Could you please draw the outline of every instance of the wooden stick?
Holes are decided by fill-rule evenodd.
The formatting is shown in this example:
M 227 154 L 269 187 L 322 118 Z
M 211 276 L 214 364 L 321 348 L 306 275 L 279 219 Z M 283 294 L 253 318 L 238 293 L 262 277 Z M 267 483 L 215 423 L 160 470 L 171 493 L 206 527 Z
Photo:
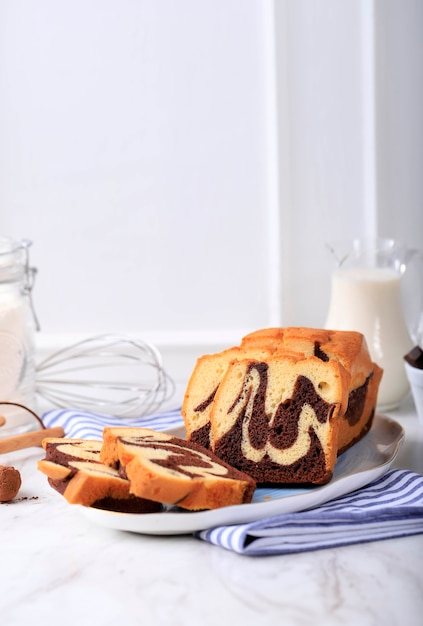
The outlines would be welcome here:
M 0 438 L 0 454 L 1 454 L 34 446 L 41 446 L 43 438 L 52 437 L 64 437 L 64 431 L 62 427 L 51 427 L 5 438 Z

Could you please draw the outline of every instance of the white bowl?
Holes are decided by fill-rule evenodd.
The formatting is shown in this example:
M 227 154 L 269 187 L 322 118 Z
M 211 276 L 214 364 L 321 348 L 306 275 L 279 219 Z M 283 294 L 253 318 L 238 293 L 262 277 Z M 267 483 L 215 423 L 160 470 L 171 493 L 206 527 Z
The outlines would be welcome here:
M 423 425 L 423 370 L 412 366 L 407 362 L 405 360 L 405 366 L 408 380 L 410 384 L 411 390 L 415 405 L 418 416 L 421 424 Z

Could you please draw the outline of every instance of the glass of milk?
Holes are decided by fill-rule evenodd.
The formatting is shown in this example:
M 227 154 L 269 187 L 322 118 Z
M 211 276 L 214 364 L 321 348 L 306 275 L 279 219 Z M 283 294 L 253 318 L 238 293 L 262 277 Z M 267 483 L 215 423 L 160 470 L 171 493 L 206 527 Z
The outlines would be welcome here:
M 0 236 L 0 413 L 6 420 L 0 431 L 1 438 L 29 431 L 39 427 L 34 417 L 26 410 L 6 403 L 17 403 L 36 411 L 35 384 L 35 332 L 37 324 L 31 301 L 31 291 L 35 270 L 28 265 L 28 249 L 31 243 L 27 240 L 17 240 Z
M 378 397 L 378 408 L 384 410 L 396 408 L 409 390 L 403 357 L 417 341 L 408 324 L 404 303 L 404 277 L 411 263 L 417 261 L 421 266 L 420 271 L 415 274 L 416 283 L 410 293 L 414 300 L 411 304 L 421 315 L 423 287 L 422 280 L 423 254 L 416 250 L 409 250 L 394 239 L 358 239 L 327 244 L 337 264 L 332 277 L 330 305 L 326 322 L 326 328 L 334 330 L 353 330 L 361 332 L 365 336 L 372 359 L 384 370 Z

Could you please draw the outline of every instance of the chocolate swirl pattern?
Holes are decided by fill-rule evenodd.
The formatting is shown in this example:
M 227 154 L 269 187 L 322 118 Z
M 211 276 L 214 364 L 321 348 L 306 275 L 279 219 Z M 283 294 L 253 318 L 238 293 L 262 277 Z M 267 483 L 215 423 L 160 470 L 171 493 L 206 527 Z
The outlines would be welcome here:
M 229 476 L 230 469 L 220 462 L 217 462 L 204 452 L 199 449 L 189 448 L 185 445 L 181 446 L 177 439 L 174 441 L 163 433 L 155 433 L 130 438 L 123 436 L 120 440 L 122 446 L 137 448 L 140 454 L 142 454 L 146 463 L 149 462 L 165 469 L 170 468 L 173 475 L 179 475 L 182 477 L 197 478 L 205 478 L 209 476 Z
M 226 371 L 234 361 L 242 360 L 247 358 L 262 359 L 272 354 L 273 348 L 268 346 L 249 347 L 245 348 L 236 346 L 215 354 L 202 356 L 198 359 L 186 390 L 182 410 L 188 440 L 199 444 L 209 449 L 213 448 L 210 416 L 214 400 L 220 383 Z
M 280 403 L 269 419 L 266 410 L 266 398 L 268 365 L 264 363 L 252 363 L 249 368 L 240 397 L 230 410 L 234 412 L 241 427 L 241 453 L 247 460 L 259 463 L 267 455 L 273 462 L 285 465 L 301 459 L 310 446 L 310 430 L 314 432 L 320 442 L 324 442 L 329 426 L 329 420 L 335 406 L 327 403 L 317 394 L 312 383 L 304 376 L 298 378 L 292 398 Z
M 233 364 L 221 384 L 215 399 L 211 418 L 215 451 L 219 457 L 251 475 L 259 482 L 279 483 L 284 482 L 311 482 L 318 484 L 326 482 L 331 478 L 337 453 L 338 417 L 346 391 L 343 368 L 337 361 L 325 362 L 316 357 L 306 360 L 290 356 L 271 358 L 264 362 L 241 362 Z M 235 389 L 235 401 L 231 400 Z

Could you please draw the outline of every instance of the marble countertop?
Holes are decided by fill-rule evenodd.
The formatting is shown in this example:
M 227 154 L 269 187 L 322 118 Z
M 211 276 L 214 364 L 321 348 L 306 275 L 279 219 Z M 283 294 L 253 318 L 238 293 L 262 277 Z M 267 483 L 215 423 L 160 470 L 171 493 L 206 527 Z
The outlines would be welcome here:
M 204 542 L 191 536 L 146 536 L 111 530 L 95 525 L 50 488 L 45 477 L 36 468 L 37 460 L 44 456 L 41 448 L 32 448 L 0 455 L 0 464 L 15 466 L 22 474 L 22 487 L 14 502 L 0 504 L 1 567 L 0 576 L 0 623 L 5 626 L 96 624 L 103 626 L 149 624 L 178 626 L 188 624 L 214 625 L 221 624 L 266 625 L 351 624 L 363 626 L 420 626 L 423 610 L 423 535 L 286 556 L 256 557 L 241 556 Z M 407 434 L 394 466 L 423 473 L 423 426 L 419 425 L 410 397 L 399 410 L 387 414 L 402 424 Z

